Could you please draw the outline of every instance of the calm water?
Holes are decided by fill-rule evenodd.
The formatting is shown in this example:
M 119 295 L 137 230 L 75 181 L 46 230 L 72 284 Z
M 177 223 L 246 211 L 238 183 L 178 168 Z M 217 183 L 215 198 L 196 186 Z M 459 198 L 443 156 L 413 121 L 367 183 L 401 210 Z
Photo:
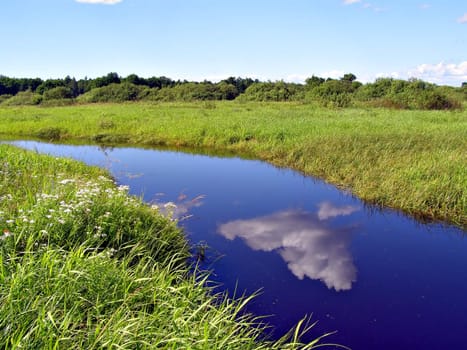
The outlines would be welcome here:
M 133 194 L 143 194 L 146 201 L 154 203 L 173 201 L 178 205 L 175 215 L 181 218 L 192 215 L 181 222 L 192 244 L 204 242 L 210 246 L 204 267 L 213 269 L 213 280 L 232 293 L 262 291 L 247 310 L 257 314 L 271 315 L 267 320 L 275 327 L 274 336 L 282 335 L 307 313 L 319 322 L 309 337 L 335 330 L 339 331 L 327 341 L 343 344 L 355 349 L 465 349 L 467 342 L 467 240 L 464 231 L 439 225 L 424 225 L 390 210 L 379 211 L 365 205 L 359 200 L 324 183 L 288 170 L 282 170 L 258 161 L 204 156 L 165 151 L 125 148 L 100 148 L 96 146 L 70 146 L 21 141 L 15 145 L 55 155 L 70 157 L 108 168 L 120 184 L 128 184 Z

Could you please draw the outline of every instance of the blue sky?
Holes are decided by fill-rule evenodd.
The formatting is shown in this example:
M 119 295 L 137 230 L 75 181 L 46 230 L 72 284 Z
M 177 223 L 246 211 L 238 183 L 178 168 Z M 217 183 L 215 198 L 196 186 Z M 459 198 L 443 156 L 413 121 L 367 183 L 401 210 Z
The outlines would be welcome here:
M 251 77 L 266 80 L 302 81 L 313 74 L 324 77 L 339 77 L 348 72 L 354 73 L 361 82 L 372 81 L 377 77 L 388 76 L 403 78 L 416 77 L 440 84 L 458 85 L 467 80 L 467 0 L 237 0 L 233 1 L 215 0 L 1 0 L 0 5 L 0 31 L 2 38 L 0 57 L 0 74 L 15 77 L 32 77 L 51 78 L 69 75 L 77 78 L 102 76 L 110 72 L 117 72 L 123 76 L 134 73 L 144 77 L 165 75 L 174 79 L 202 80 L 207 79 L 216 81 L 229 76 Z

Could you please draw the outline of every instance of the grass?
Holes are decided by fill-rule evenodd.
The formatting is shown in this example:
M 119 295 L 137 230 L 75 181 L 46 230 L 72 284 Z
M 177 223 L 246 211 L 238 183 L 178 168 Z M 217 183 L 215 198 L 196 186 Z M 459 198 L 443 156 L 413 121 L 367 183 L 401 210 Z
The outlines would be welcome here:
M 208 275 L 202 272 L 192 273 L 186 261 L 189 254 L 186 240 L 174 221 L 161 215 L 156 208 L 144 204 L 141 199 L 129 196 L 126 187 L 117 187 L 103 170 L 70 160 L 41 155 L 6 145 L 0 145 L 0 319 L 0 348 L 69 349 L 144 349 L 149 348 L 174 349 L 310 349 L 322 343 L 321 335 L 308 345 L 300 343 L 300 335 L 308 328 L 302 321 L 292 332 L 276 342 L 265 340 L 261 320 L 244 313 L 243 308 L 251 296 L 234 300 L 210 293 Z
M 121 143 L 145 146 L 161 146 L 197 148 L 232 152 L 264 160 L 279 166 L 289 167 L 309 175 L 313 175 L 346 189 L 368 202 L 398 209 L 424 219 L 443 220 L 463 227 L 467 226 L 467 116 L 465 110 L 449 111 L 408 111 L 374 108 L 327 109 L 309 105 L 289 103 L 267 103 L 212 102 L 206 103 L 175 103 L 153 104 L 138 103 L 82 105 L 52 108 L 36 107 L 1 107 L 0 112 L 0 135 L 19 137 L 38 137 L 48 140 L 114 143 Z

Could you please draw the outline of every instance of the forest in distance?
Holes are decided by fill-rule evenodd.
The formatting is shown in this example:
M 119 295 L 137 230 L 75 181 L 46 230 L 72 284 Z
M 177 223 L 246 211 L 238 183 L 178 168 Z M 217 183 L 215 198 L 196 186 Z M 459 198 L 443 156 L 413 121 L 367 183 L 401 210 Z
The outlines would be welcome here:
M 199 82 L 174 80 L 165 76 L 144 78 L 134 74 L 122 78 L 118 73 L 112 72 L 104 76 L 92 79 L 85 78 L 77 80 L 68 76 L 62 79 L 14 78 L 0 75 L 0 105 L 7 106 L 32 105 L 58 106 L 87 103 L 119 103 L 128 101 L 165 102 L 213 101 L 222 100 L 235 100 L 247 102 L 282 102 L 286 101 L 317 104 L 323 107 L 339 108 L 348 107 L 380 107 L 396 109 L 443 110 L 462 109 L 467 100 L 467 82 L 462 83 L 460 87 L 442 86 L 417 79 L 406 80 L 390 78 L 378 78 L 373 82 L 364 84 L 358 81 L 356 76 L 351 73 L 344 74 L 340 79 L 325 78 L 314 76 L 307 79 L 304 84 L 281 81 L 262 81 L 250 78 L 230 77 L 215 83 L 208 81 Z

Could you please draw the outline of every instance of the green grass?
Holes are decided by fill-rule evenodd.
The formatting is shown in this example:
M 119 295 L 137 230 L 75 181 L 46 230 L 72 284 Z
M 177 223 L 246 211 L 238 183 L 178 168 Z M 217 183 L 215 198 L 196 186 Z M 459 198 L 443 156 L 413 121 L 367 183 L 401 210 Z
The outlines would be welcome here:
M 19 137 L 39 137 L 47 140 L 122 143 L 144 146 L 161 146 L 197 148 L 232 152 L 264 160 L 279 166 L 289 167 L 310 175 L 316 176 L 347 190 L 369 202 L 402 210 L 420 218 L 442 220 L 464 227 L 467 223 L 467 116 L 465 110 L 450 111 L 407 111 L 371 108 L 325 109 L 310 105 L 287 103 L 269 103 L 212 102 L 208 103 L 145 104 L 141 103 L 86 105 L 50 108 L 32 107 L 4 107 L 0 109 L 0 135 Z
M 161 215 L 156 208 L 144 204 L 141 199 L 129 196 L 125 187 L 117 187 L 104 171 L 75 161 L 36 154 L 7 145 L 0 145 L 0 344 L 0 348 L 65 349 L 141 349 L 150 348 L 175 349 L 310 349 L 322 343 L 320 336 L 309 344 L 300 344 L 299 337 L 308 328 L 302 321 L 290 334 L 275 342 L 265 340 L 261 320 L 244 313 L 243 308 L 251 296 L 234 300 L 210 293 L 208 275 L 202 272 L 192 273 L 186 261 L 189 254 L 186 240 L 174 221 Z

